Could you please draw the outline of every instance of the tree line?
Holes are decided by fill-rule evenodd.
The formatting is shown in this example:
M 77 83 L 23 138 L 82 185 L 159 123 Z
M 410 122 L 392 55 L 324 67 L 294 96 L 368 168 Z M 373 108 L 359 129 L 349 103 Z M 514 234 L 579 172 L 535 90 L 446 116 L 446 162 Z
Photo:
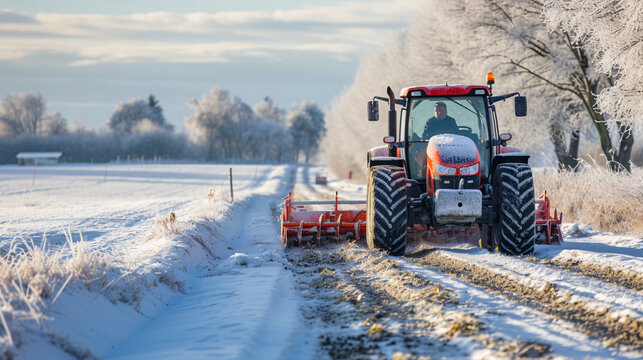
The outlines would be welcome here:
M 102 130 L 90 130 L 79 124 L 69 126 L 60 113 L 46 114 L 46 102 L 40 94 L 33 93 L 11 94 L 4 97 L 0 103 L 0 163 L 16 163 L 16 153 L 26 151 L 62 151 L 65 162 L 103 162 L 115 160 L 192 160 L 222 162 L 247 162 L 276 163 L 304 161 L 309 162 L 318 152 L 320 142 L 326 130 L 324 114 L 315 103 L 305 101 L 295 105 L 287 112 L 275 105 L 270 98 L 266 97 L 252 108 L 237 97 L 232 97 L 226 89 L 215 88 L 196 99 L 187 102 L 193 111 L 185 120 L 185 132 L 176 132 L 173 125 L 167 122 L 158 99 L 153 94 L 145 99 L 136 98 L 117 104 Z

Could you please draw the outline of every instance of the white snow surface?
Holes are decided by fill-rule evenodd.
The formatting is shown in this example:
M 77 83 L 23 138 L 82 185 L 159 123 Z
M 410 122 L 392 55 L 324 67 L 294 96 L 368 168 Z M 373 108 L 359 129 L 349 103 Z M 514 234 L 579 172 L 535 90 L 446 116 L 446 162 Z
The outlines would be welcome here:
M 131 271 L 121 280 L 139 288 L 137 303 L 112 301 L 107 292 L 88 289 L 79 283 L 69 284 L 55 303 L 46 302 L 48 320 L 42 332 L 16 328 L 23 344 L 13 353 L 17 359 L 69 359 L 74 357 L 55 341 L 68 343 L 99 358 L 128 359 L 168 358 L 275 359 L 309 359 L 319 357 L 314 330 L 307 329 L 299 310 L 306 299 L 296 291 L 295 275 L 287 268 L 279 237 L 278 219 L 282 199 L 292 186 L 307 198 L 330 197 L 338 190 L 341 199 L 364 199 L 366 186 L 337 179 L 323 166 L 204 165 L 200 164 L 93 165 L 85 164 L 38 168 L 34 179 L 34 167 L 0 166 L 0 248 L 31 241 L 39 245 L 46 236 L 48 248 L 66 249 L 65 230 L 70 229 L 76 241 L 80 232 L 89 248 L 121 259 L 121 266 Z M 460 301 L 479 304 L 473 311 L 486 323 L 490 335 L 551 343 L 555 354 L 575 358 L 579 356 L 595 358 L 637 358 L 641 354 L 624 352 L 608 348 L 564 322 L 553 322 L 540 312 L 447 275 L 396 258 L 402 267 L 443 286 L 453 289 Z M 643 318 L 643 298 L 639 292 L 571 273 L 524 259 L 504 256 L 468 245 L 437 246 L 440 253 L 486 267 L 530 286 L 539 287 L 548 282 L 555 283 L 560 292 L 573 291 L 574 296 L 600 308 L 609 306 L 615 313 Z M 560 246 L 536 245 L 536 259 L 570 258 L 643 274 L 643 238 L 597 232 L 581 224 L 563 224 L 565 242 Z M 157 222 L 171 212 L 176 214 L 178 230 L 174 233 L 159 231 Z M 157 282 L 159 274 L 165 274 L 183 285 L 183 293 Z M 235 203 L 229 202 L 228 170 L 233 167 Z M 328 176 L 328 186 L 310 183 L 316 173 Z M 483 358 L 487 355 L 483 349 L 471 354 L 471 358 Z M 456 339 L 465 347 L 469 339 Z
M 284 258 L 278 237 L 277 209 L 292 179 L 292 166 L 170 164 L 156 165 L 65 165 L 38 169 L 33 183 L 33 167 L 0 166 L 0 244 L 3 248 L 26 241 L 39 245 L 46 237 L 48 249 L 65 248 L 65 230 L 70 229 L 77 242 L 80 232 L 90 249 L 118 257 L 132 272 L 123 279 L 144 279 L 137 294 L 142 299 L 134 305 L 111 301 L 100 293 L 87 291 L 81 284 L 69 284 L 54 304 L 47 302 L 47 314 L 50 318 L 43 335 L 31 330 L 24 331 L 21 347 L 15 351 L 17 358 L 34 358 L 65 359 L 74 357 L 50 342 L 51 335 L 99 358 L 286 358 L 292 347 L 298 345 L 301 324 L 291 272 L 284 269 Z M 176 214 L 178 234 L 155 231 L 155 221 L 171 212 Z M 155 280 L 163 272 L 184 284 L 184 293 L 174 291 Z M 229 202 L 229 167 L 233 167 L 234 205 Z M 207 251 L 190 237 L 199 237 L 212 253 Z

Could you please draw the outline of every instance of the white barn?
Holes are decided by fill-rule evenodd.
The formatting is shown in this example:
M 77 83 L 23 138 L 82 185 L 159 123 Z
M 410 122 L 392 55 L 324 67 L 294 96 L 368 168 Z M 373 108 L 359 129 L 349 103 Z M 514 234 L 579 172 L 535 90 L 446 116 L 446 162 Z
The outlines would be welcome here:
M 60 160 L 63 152 L 19 152 L 16 157 L 19 165 L 30 165 L 36 163 L 40 165 L 44 165 L 57 164 Z

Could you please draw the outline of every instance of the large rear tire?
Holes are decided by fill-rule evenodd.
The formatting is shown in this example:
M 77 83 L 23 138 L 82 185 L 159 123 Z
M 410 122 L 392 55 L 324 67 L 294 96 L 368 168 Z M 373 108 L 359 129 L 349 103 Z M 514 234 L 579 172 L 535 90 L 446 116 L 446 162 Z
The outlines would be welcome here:
M 407 208 L 406 175 L 403 168 L 392 166 L 374 166 L 369 172 L 367 187 L 367 228 L 366 237 L 368 246 L 372 250 L 382 250 L 394 256 L 404 255 L 406 247 L 407 233 Z
M 493 191 L 494 203 L 498 212 L 498 223 L 492 225 L 491 231 L 493 248 L 504 254 L 511 255 L 525 255 L 532 254 L 534 250 L 536 234 L 535 215 L 535 203 L 533 177 L 530 166 L 526 164 L 512 163 L 500 164 L 494 172 L 493 183 Z

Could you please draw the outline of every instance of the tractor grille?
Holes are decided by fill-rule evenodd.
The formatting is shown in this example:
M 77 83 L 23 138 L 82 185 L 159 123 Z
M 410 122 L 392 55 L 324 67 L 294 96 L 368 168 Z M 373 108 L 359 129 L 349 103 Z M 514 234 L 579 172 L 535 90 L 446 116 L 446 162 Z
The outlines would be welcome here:
M 435 174 L 434 180 L 435 190 L 442 189 L 458 189 L 459 187 L 460 180 L 464 178 L 464 189 L 479 189 L 479 175 L 471 176 L 440 176 Z

